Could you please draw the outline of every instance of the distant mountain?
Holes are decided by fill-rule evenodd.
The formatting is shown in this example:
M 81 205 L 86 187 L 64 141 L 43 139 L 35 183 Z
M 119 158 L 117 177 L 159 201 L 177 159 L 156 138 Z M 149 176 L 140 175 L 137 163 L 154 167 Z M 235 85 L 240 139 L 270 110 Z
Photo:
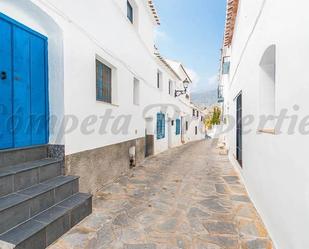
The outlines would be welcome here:
M 217 90 L 208 90 L 210 91 L 198 92 L 191 93 L 191 101 L 196 104 L 200 106 L 204 106 L 207 107 L 212 106 L 212 105 L 217 103 L 218 99 L 217 98 Z

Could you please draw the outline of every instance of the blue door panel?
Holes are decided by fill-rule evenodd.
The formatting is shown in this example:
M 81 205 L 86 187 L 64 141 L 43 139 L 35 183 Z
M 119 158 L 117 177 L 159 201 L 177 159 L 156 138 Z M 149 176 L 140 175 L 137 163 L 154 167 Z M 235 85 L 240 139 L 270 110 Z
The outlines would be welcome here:
M 31 112 L 30 77 L 30 36 L 28 32 L 18 27 L 13 27 L 13 66 L 14 70 L 13 77 L 13 83 L 14 87 L 13 90 L 14 102 L 13 106 L 14 122 L 14 139 L 15 147 L 21 147 L 31 145 L 31 129 L 30 116 Z
M 0 77 L 0 149 L 23 147 L 42 144 L 48 143 L 48 90 L 47 63 L 47 38 L 0 13 L 0 74 L 5 71 L 5 77 Z
M 0 71 L 3 75 L 0 80 L 0 149 L 4 149 L 13 147 L 12 119 L 12 65 L 11 67 L 12 62 L 11 33 L 12 29 L 10 24 L 5 21 L 0 19 Z
M 31 57 L 30 61 L 31 85 L 31 117 L 32 135 L 31 133 L 32 141 L 32 145 L 43 144 L 47 142 L 47 128 L 46 99 L 46 90 L 47 92 L 45 81 L 45 40 L 39 37 L 32 35 L 30 41 L 30 45 Z

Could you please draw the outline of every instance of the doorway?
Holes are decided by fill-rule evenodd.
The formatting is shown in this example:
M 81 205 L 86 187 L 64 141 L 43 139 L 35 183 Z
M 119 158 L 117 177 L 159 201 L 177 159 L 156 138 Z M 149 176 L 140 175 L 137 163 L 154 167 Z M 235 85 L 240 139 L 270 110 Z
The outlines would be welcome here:
M 242 160 L 242 93 L 241 93 L 237 96 L 236 101 L 236 158 L 241 167 L 243 167 Z
M 24 147 L 46 144 L 48 141 L 48 112 L 47 53 L 47 38 L 23 25 L 2 14 L 0 14 L 0 91 L 0 149 L 4 149 Z
M 153 119 L 151 118 L 146 118 L 145 121 L 146 122 L 145 125 L 146 126 L 145 133 L 145 157 L 148 157 L 153 155 L 154 153 L 154 137 L 153 128 L 154 130 L 153 123 Z
M 173 146 L 173 128 L 172 128 L 174 125 L 175 121 L 170 118 L 168 120 L 168 148 L 172 148 Z
M 181 122 L 180 126 L 181 128 L 181 132 L 180 130 L 181 134 L 181 143 L 184 144 L 185 142 L 185 133 L 188 129 L 187 128 L 187 120 L 186 123 L 186 129 L 184 129 L 184 117 L 181 117 L 180 122 Z

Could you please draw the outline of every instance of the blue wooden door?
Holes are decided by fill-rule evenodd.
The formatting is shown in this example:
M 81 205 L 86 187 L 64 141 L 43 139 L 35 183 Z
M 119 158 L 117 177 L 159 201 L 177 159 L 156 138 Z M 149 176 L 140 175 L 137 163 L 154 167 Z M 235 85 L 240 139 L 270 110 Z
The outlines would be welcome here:
M 5 22 L 0 19 L 0 149 L 13 147 L 12 119 L 12 66 L 11 68 L 12 60 L 12 47 L 11 34 L 12 28 L 10 24 Z
M 0 131 L 4 139 L 0 139 L 0 149 L 16 147 L 23 147 L 44 144 L 48 142 L 48 128 L 47 67 L 47 56 L 46 49 L 47 39 L 41 35 L 14 21 L 4 16 L 0 15 L 1 39 L 3 39 L 0 45 L 0 58 L 2 58 L 2 54 L 6 55 L 7 60 L 3 60 L 0 66 L 0 70 L 5 73 L 7 79 L 1 80 L 0 91 L 1 100 L 0 104 L 4 106 L 5 114 L 1 114 L 0 121 L 5 120 L 6 125 L 0 125 Z M 2 93 L 8 97 L 2 99 Z

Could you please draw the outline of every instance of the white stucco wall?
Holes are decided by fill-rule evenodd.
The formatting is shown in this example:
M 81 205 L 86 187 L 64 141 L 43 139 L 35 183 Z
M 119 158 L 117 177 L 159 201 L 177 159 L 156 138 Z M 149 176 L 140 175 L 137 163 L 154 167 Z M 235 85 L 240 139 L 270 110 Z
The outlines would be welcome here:
M 246 125 L 243 129 L 243 169 L 240 170 L 246 183 L 249 192 L 271 235 L 277 249 L 302 249 L 309 248 L 309 239 L 307 229 L 309 222 L 309 170 L 307 162 L 308 135 L 300 134 L 299 127 L 300 121 L 309 113 L 308 106 L 309 82 L 307 75 L 307 61 L 309 53 L 308 47 L 309 41 L 309 30 L 303 28 L 305 23 L 309 23 L 309 17 L 307 11 L 309 5 L 307 1 L 298 0 L 293 2 L 276 0 L 256 0 L 254 1 L 240 1 L 239 11 L 236 23 L 235 32 L 231 48 L 231 69 L 229 77 L 229 82 L 226 86 L 229 94 L 226 105 L 229 105 L 229 114 L 235 118 L 236 111 L 234 98 L 242 90 L 243 102 L 243 116 L 253 115 L 255 121 L 250 125 Z M 259 63 L 266 49 L 272 44 L 276 45 L 275 111 L 278 116 L 283 109 L 288 109 L 288 116 L 297 115 L 297 122 L 296 129 L 293 134 L 289 134 L 290 118 L 285 120 L 281 129 L 282 134 L 278 134 L 278 130 L 276 135 L 257 132 L 260 110 L 260 72 Z M 230 157 L 239 168 L 234 159 L 236 140 L 235 126 L 228 135 L 229 139 Z M 294 105 L 299 105 L 299 110 L 292 109 Z M 261 9 L 265 1 L 264 10 Z
M 138 25 L 133 25 L 128 19 L 126 14 L 127 0 L 94 0 L 89 3 L 82 0 L 42 0 L 18 1 L 2 0 L 0 4 L 1 11 L 5 14 L 31 28 L 47 36 L 49 41 L 49 93 L 51 114 L 57 118 L 56 124 L 50 123 L 53 131 L 50 135 L 50 143 L 65 144 L 65 154 L 70 154 L 118 143 L 145 136 L 146 117 L 153 117 L 153 128 L 156 129 L 156 113 L 160 111 L 160 107 L 153 108 L 143 117 L 143 110 L 150 105 L 171 104 L 177 106 L 181 112 L 178 117 L 192 113 L 190 103 L 183 97 L 177 99 L 168 94 L 168 80 L 173 80 L 177 86 L 181 88 L 181 83 L 153 54 L 155 22 L 148 8 L 147 1 L 143 0 L 133 0 L 138 16 Z M 96 58 L 100 60 L 113 69 L 112 94 L 112 104 L 96 101 L 96 71 L 95 62 Z M 134 77 L 140 81 L 140 96 L 139 105 L 133 105 L 133 87 Z M 155 153 L 168 149 L 167 130 L 165 139 L 159 141 L 155 140 Z M 130 121 L 127 132 L 117 132 L 116 123 L 121 123 L 126 119 Z M 100 126 L 102 129 L 102 118 L 110 110 L 112 116 L 107 124 L 106 129 L 100 132 Z M 156 73 L 159 68 L 163 75 L 163 85 L 162 89 L 157 89 Z M 180 140 L 174 135 L 172 147 L 180 145 Z M 188 141 L 198 137 L 189 135 Z M 173 111 L 167 115 L 173 115 Z

